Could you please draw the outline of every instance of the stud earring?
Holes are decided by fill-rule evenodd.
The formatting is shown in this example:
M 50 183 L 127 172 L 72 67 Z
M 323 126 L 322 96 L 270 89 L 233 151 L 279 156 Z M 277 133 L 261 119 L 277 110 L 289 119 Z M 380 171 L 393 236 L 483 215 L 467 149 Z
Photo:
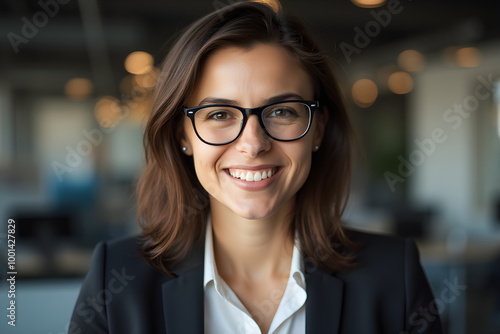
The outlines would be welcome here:
M 184 152 L 188 151 L 188 148 L 185 146 L 183 146 L 182 149 Z
M 320 148 L 319 147 L 317 144 L 314 148 L 314 151 L 316 151 Z

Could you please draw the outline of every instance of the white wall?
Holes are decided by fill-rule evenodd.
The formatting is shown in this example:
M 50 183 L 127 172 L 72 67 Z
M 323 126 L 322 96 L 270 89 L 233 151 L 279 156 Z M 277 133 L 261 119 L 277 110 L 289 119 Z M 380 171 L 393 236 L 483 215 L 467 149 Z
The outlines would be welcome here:
M 423 163 L 416 167 L 414 174 L 409 177 L 410 187 L 410 197 L 416 204 L 433 205 L 439 209 L 441 220 L 448 225 L 490 225 L 488 214 L 489 209 L 478 205 L 478 197 L 481 191 L 478 172 L 483 162 L 478 160 L 480 156 L 476 153 L 483 148 L 481 136 L 478 132 L 479 126 L 487 112 L 491 112 L 493 98 L 491 92 L 489 98 L 481 100 L 478 95 L 484 96 L 488 90 L 482 88 L 477 95 L 476 88 L 482 84 L 478 77 L 486 78 L 490 75 L 498 79 L 500 74 L 500 47 L 485 46 L 481 49 L 483 57 L 481 66 L 477 68 L 460 68 L 452 66 L 445 66 L 442 57 L 430 60 L 424 71 L 414 76 L 415 87 L 410 96 L 409 140 L 410 154 L 416 147 L 414 141 L 432 138 L 432 131 L 437 128 L 443 129 L 447 139 L 442 143 L 435 144 L 435 150 L 427 155 Z M 473 101 L 475 95 L 480 102 L 478 108 L 470 112 L 470 117 L 456 112 L 451 113 L 447 111 L 456 104 L 462 104 Z M 500 156 L 500 151 L 486 153 Z M 498 178 L 490 182 L 498 184 Z M 500 185 L 495 184 L 496 189 L 500 191 Z

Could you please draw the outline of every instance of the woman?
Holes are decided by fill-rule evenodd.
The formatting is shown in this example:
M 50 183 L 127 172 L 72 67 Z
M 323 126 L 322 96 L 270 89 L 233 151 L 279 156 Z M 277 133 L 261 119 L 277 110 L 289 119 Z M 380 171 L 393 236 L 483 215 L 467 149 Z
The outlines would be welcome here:
M 197 21 L 186 30 L 166 57 L 156 89 L 155 102 L 145 135 L 147 165 L 138 188 L 138 209 L 143 237 L 101 243 L 97 246 L 72 319 L 69 333 L 404 333 L 441 333 L 438 314 L 423 315 L 422 311 L 436 306 L 419 262 L 416 247 L 409 241 L 345 230 L 341 225 L 341 215 L 346 202 L 351 171 L 352 129 L 327 58 L 299 22 L 263 4 L 243 2 L 219 10 Z

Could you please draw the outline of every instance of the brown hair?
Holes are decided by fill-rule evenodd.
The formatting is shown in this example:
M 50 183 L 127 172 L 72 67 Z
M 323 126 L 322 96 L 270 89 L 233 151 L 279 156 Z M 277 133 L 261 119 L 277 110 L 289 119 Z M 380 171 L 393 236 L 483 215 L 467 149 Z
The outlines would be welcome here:
M 306 260 L 329 270 L 343 271 L 353 267 L 353 257 L 341 250 L 353 246 L 341 227 L 341 219 L 348 197 L 351 176 L 353 131 L 331 68 L 331 60 L 320 51 L 316 42 L 296 18 L 289 17 L 265 4 L 250 2 L 240 2 L 211 13 L 189 26 L 173 46 L 163 63 L 159 80 L 155 89 L 153 109 L 145 131 L 144 143 L 146 158 L 146 166 L 138 185 L 138 216 L 145 240 L 142 251 L 149 264 L 166 274 L 173 275 L 170 269 L 186 255 L 193 245 L 203 239 L 206 220 L 210 209 L 207 194 L 197 179 L 192 158 L 182 154 L 178 130 L 182 128 L 183 116 L 182 108 L 194 88 L 204 60 L 212 51 L 229 46 L 238 46 L 246 48 L 257 42 L 273 43 L 285 48 L 294 56 L 310 75 L 314 84 L 315 97 L 329 114 L 321 149 L 313 154 L 311 169 L 307 180 L 296 196 L 296 209 L 290 233 L 298 232 L 302 252 Z

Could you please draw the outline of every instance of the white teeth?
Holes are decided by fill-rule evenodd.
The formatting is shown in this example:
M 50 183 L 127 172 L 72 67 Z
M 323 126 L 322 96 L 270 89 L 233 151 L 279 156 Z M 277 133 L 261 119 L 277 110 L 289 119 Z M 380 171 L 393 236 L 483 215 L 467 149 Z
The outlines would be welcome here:
M 273 170 L 271 169 L 269 170 L 252 172 L 250 171 L 246 172 L 242 171 L 229 171 L 229 173 L 232 177 L 241 179 L 247 181 L 251 182 L 254 181 L 260 181 L 269 178 L 274 175 Z

